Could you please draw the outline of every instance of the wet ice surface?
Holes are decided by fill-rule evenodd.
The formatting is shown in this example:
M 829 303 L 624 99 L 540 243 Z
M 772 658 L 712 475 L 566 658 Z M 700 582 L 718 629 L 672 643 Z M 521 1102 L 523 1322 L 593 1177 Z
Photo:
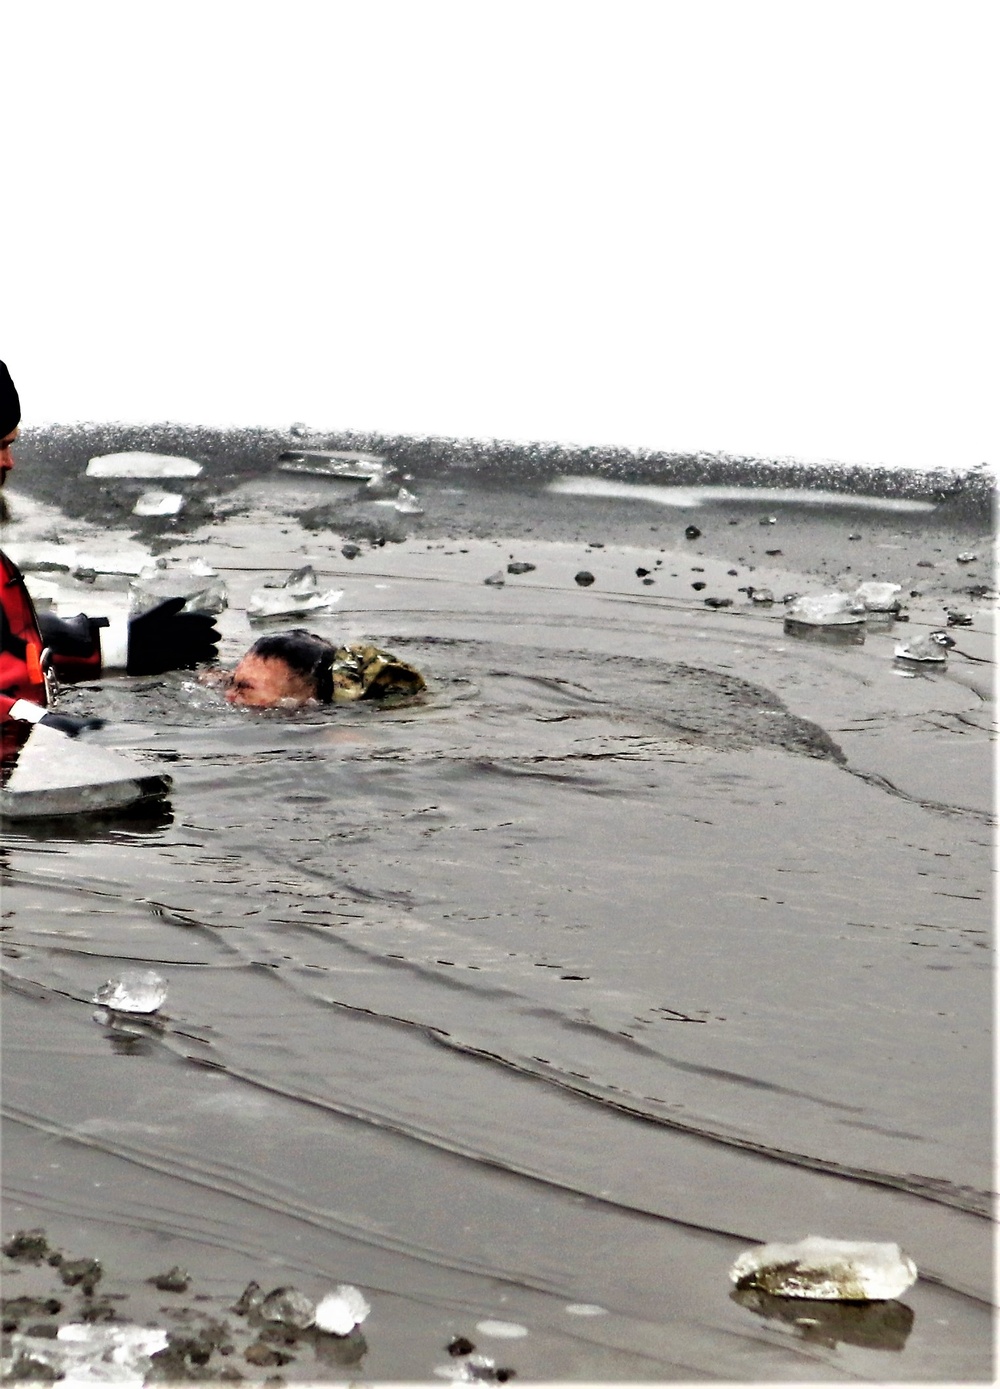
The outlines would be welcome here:
M 372 1307 L 360 1373 L 367 1379 L 433 1376 L 455 1334 L 470 1336 L 481 1359 L 529 1378 L 798 1380 L 987 1377 L 989 1364 L 991 1126 L 983 1099 L 990 1063 L 988 668 L 964 665 L 905 682 L 894 675 L 891 630 L 836 648 L 785 637 L 782 609 L 695 610 L 680 563 L 668 551 L 656 591 L 640 591 L 634 570 L 647 556 L 574 546 L 455 544 L 364 553 L 347 569 L 334 546 L 307 540 L 321 582 L 344 585 L 343 604 L 309 623 L 337 640 L 379 639 L 428 674 L 429 694 L 411 708 L 258 716 L 198 697 L 182 674 L 73 691 L 67 708 L 101 707 L 114 724 L 99 739 L 157 760 L 173 775 L 172 821 L 8 836 L 4 1227 L 41 1224 L 142 1277 L 176 1261 L 225 1309 L 251 1277 L 320 1300 L 336 1282 L 356 1284 Z M 787 1315 L 779 1299 L 730 1297 L 729 1267 L 749 1243 L 798 1238 L 815 1228 L 833 1237 L 900 1242 L 926 1276 L 882 1317 Z M 247 647 L 246 598 L 297 557 L 255 518 L 215 559 L 231 590 L 222 622 L 229 658 Z M 93 990 L 125 968 L 155 968 L 170 977 L 170 1019 L 160 1033 L 125 1035 L 92 1022 Z M 481 582 L 514 552 L 537 567 L 495 589 Z M 284 1378 L 322 1379 L 324 1366 L 305 1352 L 280 1369 Z M 480 1323 L 527 1327 L 528 1336 L 491 1343 Z M 728 569 L 691 556 L 714 587 Z M 597 579 L 583 590 L 572 579 L 585 566 Z

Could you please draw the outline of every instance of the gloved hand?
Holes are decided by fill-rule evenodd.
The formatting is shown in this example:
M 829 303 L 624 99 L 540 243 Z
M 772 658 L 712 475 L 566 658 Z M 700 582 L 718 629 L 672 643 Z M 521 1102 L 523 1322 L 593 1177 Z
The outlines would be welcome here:
M 56 712 L 47 712 L 36 722 L 53 729 L 70 737 L 76 737 L 83 731 L 102 728 L 106 720 L 99 718 L 82 717 Z
M 127 673 L 131 675 L 158 674 L 172 669 L 186 668 L 217 659 L 220 635 L 214 625 L 214 616 L 203 612 L 181 612 L 186 600 L 181 596 L 164 601 L 141 615 L 130 620 L 128 630 Z
M 81 613 L 71 618 L 61 618 L 50 612 L 46 611 L 38 614 L 38 625 L 44 644 L 56 654 L 87 659 L 96 649 L 98 628 L 108 627 L 108 618 L 92 619 Z

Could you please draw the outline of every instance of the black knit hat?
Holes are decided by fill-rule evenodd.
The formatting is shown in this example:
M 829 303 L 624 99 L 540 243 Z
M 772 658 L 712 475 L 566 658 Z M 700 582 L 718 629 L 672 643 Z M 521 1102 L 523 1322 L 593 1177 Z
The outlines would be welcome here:
M 4 438 L 18 426 L 21 416 L 19 397 L 6 365 L 0 361 L 0 439 Z

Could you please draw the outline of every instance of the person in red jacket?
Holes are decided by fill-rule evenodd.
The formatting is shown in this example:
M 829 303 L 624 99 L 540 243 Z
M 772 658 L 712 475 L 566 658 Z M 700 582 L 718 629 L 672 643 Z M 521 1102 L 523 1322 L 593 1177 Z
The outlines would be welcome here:
M 209 613 L 184 612 L 184 597 L 168 599 L 149 611 L 131 620 L 88 617 L 82 613 L 67 619 L 47 613 L 37 615 L 19 568 L 0 550 L 0 712 L 5 744 L 19 742 L 32 723 L 43 723 L 71 737 L 104 721 L 60 713 L 52 709 L 48 678 L 50 672 L 64 682 L 97 677 L 105 670 L 119 668 L 130 674 L 153 674 L 216 659 L 219 634 Z M 14 465 L 12 447 L 20 430 L 20 401 L 6 365 L 0 361 L 0 488 Z

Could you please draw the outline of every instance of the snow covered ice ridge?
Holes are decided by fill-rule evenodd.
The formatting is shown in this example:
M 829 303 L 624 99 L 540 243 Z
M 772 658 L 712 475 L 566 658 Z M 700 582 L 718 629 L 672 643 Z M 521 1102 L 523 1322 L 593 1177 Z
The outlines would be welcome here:
M 730 1271 L 730 1280 L 740 1288 L 755 1288 L 776 1296 L 824 1300 L 859 1301 L 881 1301 L 897 1298 L 915 1282 L 918 1276 L 916 1265 L 894 1243 L 860 1242 L 809 1236 L 796 1244 L 768 1243 L 740 1254 Z

